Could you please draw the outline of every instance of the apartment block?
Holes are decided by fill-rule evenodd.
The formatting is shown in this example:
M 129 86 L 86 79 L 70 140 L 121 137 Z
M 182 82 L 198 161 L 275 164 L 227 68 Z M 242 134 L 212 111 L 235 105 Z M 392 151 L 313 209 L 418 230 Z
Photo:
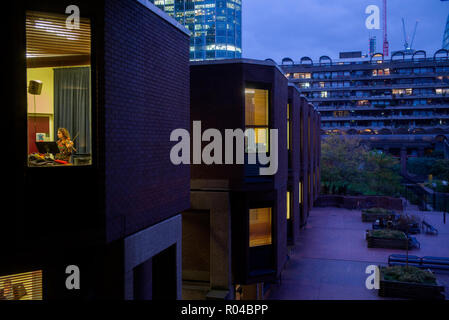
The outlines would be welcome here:
M 319 115 L 296 88 L 288 85 L 288 81 L 279 67 L 273 62 L 242 59 L 191 63 L 191 132 L 193 136 L 195 123 L 201 122 L 202 133 L 212 128 L 218 130 L 226 138 L 226 131 L 238 129 L 242 132 L 251 129 L 255 132 L 255 141 L 249 135 L 238 143 L 238 138 L 233 139 L 234 146 L 244 147 L 244 163 L 237 163 L 237 147 L 232 157 L 234 164 L 191 164 L 191 208 L 183 213 L 183 294 L 185 299 L 263 299 L 271 283 L 278 281 L 287 261 L 289 241 L 292 246 L 302 226 L 307 222 L 308 210 L 312 207 L 316 188 L 312 175 L 319 170 L 315 156 L 307 155 L 308 150 L 315 152 L 319 149 L 315 144 L 318 140 L 312 135 L 319 134 Z M 278 149 L 277 171 L 270 175 L 262 175 L 260 169 L 268 165 L 258 160 L 256 164 L 249 161 L 252 155 L 269 150 L 274 155 L 271 148 L 276 141 Z M 270 135 L 270 130 L 277 130 L 277 140 Z M 207 148 L 207 141 L 202 141 L 202 148 Z M 229 152 L 223 147 L 222 154 Z M 304 132 L 311 135 L 303 136 Z

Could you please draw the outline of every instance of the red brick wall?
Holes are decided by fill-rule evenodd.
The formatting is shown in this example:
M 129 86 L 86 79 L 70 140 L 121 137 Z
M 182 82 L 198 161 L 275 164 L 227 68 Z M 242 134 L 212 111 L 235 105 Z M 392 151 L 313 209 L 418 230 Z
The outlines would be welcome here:
M 175 144 L 170 142 L 171 131 L 178 128 L 189 129 L 189 36 L 155 14 L 135 0 L 108 0 L 105 4 L 104 35 L 104 85 L 105 113 L 105 159 L 107 239 L 110 241 L 129 235 L 177 214 L 189 206 L 190 172 L 188 166 L 173 166 L 170 160 L 170 149 Z

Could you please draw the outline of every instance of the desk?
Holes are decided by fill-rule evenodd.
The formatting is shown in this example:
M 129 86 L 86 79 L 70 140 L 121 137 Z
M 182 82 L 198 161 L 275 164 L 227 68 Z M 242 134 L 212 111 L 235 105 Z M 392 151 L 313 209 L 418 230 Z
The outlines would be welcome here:
M 34 161 L 29 161 L 28 164 L 29 167 L 49 167 L 66 166 L 72 166 L 74 165 L 70 163 L 66 164 L 63 164 L 57 163 L 53 161 L 40 161 L 42 162 Z

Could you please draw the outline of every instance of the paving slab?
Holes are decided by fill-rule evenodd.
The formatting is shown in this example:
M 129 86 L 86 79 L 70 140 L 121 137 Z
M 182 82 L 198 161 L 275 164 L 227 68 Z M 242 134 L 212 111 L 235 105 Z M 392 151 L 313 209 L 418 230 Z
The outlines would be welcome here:
M 283 273 L 281 283 L 271 287 L 270 299 L 283 300 L 381 300 L 385 299 L 378 296 L 376 290 L 368 290 L 365 285 L 367 275 L 365 271 L 368 265 L 387 265 L 389 255 L 394 253 L 405 254 L 405 250 L 374 248 L 367 248 L 365 237 L 366 230 L 371 228 L 372 223 L 365 223 L 361 221 L 361 211 L 328 207 L 330 208 L 314 208 L 311 212 L 308 224 L 302 231 Z M 439 230 L 438 236 L 422 234 L 414 235 L 421 244 L 421 248 L 410 250 L 408 254 L 420 256 L 436 256 L 449 257 L 449 221 L 443 222 L 443 213 L 437 212 L 422 212 L 411 209 L 406 213 L 418 215 Z M 437 271 L 437 276 L 440 282 L 446 286 L 446 296 L 449 297 L 449 272 Z M 445 218 L 449 220 L 449 215 Z

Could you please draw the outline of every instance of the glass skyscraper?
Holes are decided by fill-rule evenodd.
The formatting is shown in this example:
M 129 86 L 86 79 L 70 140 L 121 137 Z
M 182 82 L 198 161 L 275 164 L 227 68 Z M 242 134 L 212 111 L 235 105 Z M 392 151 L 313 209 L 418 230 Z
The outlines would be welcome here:
M 449 16 L 448 16 L 445 29 L 443 41 L 443 48 L 445 49 L 449 49 Z
M 203 60 L 224 59 L 241 58 L 242 53 L 241 38 L 241 0 L 149 0 L 156 6 L 174 18 L 180 23 L 186 26 L 190 32 L 191 36 L 190 43 L 190 58 L 192 61 Z

